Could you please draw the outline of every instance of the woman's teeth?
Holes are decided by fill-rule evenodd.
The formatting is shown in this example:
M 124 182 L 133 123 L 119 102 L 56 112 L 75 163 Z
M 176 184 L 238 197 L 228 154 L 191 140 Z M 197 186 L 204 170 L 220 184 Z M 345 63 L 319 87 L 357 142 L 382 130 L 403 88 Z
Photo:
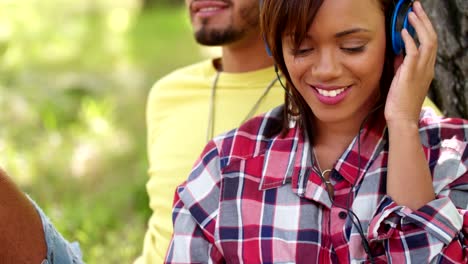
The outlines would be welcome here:
M 329 97 L 334 97 L 342 93 L 345 89 L 345 88 L 338 89 L 334 90 L 325 90 L 316 88 L 316 89 L 320 95 L 326 96 Z

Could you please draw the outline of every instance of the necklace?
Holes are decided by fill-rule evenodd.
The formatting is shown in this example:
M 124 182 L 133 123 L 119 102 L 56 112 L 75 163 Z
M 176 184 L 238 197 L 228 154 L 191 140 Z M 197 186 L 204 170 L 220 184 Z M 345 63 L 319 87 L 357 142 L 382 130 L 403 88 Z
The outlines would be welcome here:
M 317 166 L 318 171 L 320 176 L 322 180 L 328 188 L 333 185 L 332 184 L 330 181 L 330 178 L 326 179 L 325 176 L 326 174 L 331 172 L 333 170 L 329 169 L 322 170 L 318 159 L 315 151 L 313 147 L 312 149 L 313 161 Z
M 215 104 L 216 90 L 219 78 L 221 71 L 217 70 L 216 74 L 212 83 L 211 90 L 209 110 L 208 119 L 207 133 L 206 140 L 207 142 L 212 139 L 214 135 L 215 111 Z M 254 104 L 248 113 L 244 118 L 241 123 L 241 124 L 253 116 L 258 109 L 260 105 L 277 80 L 276 76 L 266 87 L 261 95 Z

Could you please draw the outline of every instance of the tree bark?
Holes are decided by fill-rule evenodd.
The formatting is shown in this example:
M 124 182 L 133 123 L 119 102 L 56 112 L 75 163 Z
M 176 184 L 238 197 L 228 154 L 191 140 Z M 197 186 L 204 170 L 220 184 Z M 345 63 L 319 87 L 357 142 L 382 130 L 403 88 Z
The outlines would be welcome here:
M 431 85 L 429 96 L 442 111 L 445 115 L 450 116 L 468 118 L 468 84 L 467 80 L 468 74 L 468 0 L 427 0 L 421 2 L 430 17 L 438 35 L 438 52 L 435 73 L 435 77 Z

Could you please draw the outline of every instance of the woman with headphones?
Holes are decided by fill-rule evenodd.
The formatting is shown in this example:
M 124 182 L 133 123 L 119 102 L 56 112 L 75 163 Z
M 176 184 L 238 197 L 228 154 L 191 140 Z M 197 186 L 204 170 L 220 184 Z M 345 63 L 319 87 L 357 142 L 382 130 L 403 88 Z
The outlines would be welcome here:
M 468 263 L 468 120 L 441 118 L 430 109 L 421 107 L 434 74 L 438 38 L 420 2 L 384 0 L 263 0 L 261 21 L 266 43 L 285 81 L 285 104 L 261 116 L 251 119 L 237 129 L 217 137 L 208 143 L 187 181 L 177 188 L 173 210 L 174 232 L 165 263 L 436 263 Z

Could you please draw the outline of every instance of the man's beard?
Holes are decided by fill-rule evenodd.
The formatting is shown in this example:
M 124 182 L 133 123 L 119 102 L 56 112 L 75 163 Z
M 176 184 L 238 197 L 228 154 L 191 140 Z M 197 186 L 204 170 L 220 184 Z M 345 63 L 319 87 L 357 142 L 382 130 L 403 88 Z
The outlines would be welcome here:
M 210 46 L 220 46 L 232 43 L 242 38 L 244 34 L 245 30 L 237 30 L 230 26 L 229 28 L 223 29 L 207 29 L 203 27 L 195 33 L 195 38 L 198 43 L 203 45 Z
M 259 26 L 259 12 L 258 5 L 256 2 L 252 7 L 245 8 L 240 11 L 240 18 L 242 21 L 242 25 L 235 28 L 232 22 L 227 28 L 219 29 L 210 29 L 206 28 L 207 21 L 202 21 L 203 25 L 201 29 L 194 33 L 195 38 L 198 43 L 203 45 L 210 46 L 220 46 L 232 43 L 242 39 L 248 30 L 256 29 L 257 33 Z

